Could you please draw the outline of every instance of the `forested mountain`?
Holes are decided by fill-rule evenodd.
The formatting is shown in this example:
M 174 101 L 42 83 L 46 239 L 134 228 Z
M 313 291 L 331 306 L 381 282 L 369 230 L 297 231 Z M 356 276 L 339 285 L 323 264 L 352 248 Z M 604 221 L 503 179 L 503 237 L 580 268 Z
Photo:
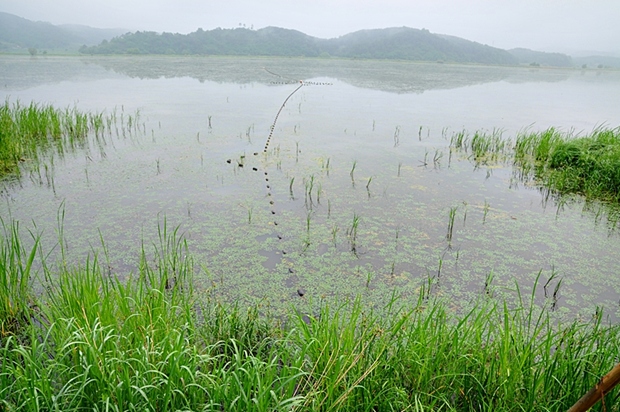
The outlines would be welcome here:
M 517 60 L 506 51 L 466 40 L 431 33 L 427 30 L 421 30 L 404 27 L 358 31 L 341 37 L 327 40 L 309 36 L 297 31 L 271 27 L 258 30 L 252 30 L 244 28 L 229 29 L 201 30 L 185 35 L 167 33 L 143 32 L 129 33 L 96 46 L 80 48 L 81 53 L 98 54 L 200 54 L 223 55 L 248 55 L 325 57 L 329 56 L 355 58 L 419 60 L 426 61 L 469 62 L 492 64 L 516 64 Z
M 143 32 L 129 33 L 92 47 L 82 47 L 79 52 L 94 54 L 190 54 L 213 55 L 255 55 L 288 56 L 318 56 L 320 52 L 319 44 L 320 40 L 306 35 L 297 31 L 271 27 L 256 31 L 244 28 L 232 29 L 218 29 L 207 31 L 200 29 L 187 35 L 167 33 Z
M 44 22 L 35 22 L 7 13 L 0 12 L 0 51 L 9 52 L 16 52 L 28 50 L 52 50 L 71 49 L 75 51 L 82 45 L 92 45 L 100 43 L 104 39 L 110 39 L 125 32 L 118 29 L 97 29 L 84 26 L 71 25 L 57 26 Z
M 515 64 L 516 62 L 508 53 L 503 50 L 484 45 L 455 37 L 434 34 L 424 29 L 420 30 L 404 27 L 396 28 L 365 30 L 356 32 L 328 41 L 327 48 L 330 55 L 342 57 L 353 57 L 387 59 L 398 59 L 432 61 L 441 61 L 495 64 Z
M 549 66 L 569 67 L 575 65 L 570 56 L 558 53 L 546 53 L 523 49 L 504 50 L 453 36 L 434 34 L 425 29 L 416 29 L 405 27 L 357 31 L 337 38 L 327 39 L 316 38 L 295 30 L 271 27 L 256 30 L 245 28 L 204 30 L 200 29 L 187 35 L 168 33 L 145 32 L 125 33 L 118 29 L 98 29 L 77 25 L 67 25 L 55 26 L 49 23 L 35 22 L 10 14 L 0 12 L 0 52 L 51 51 L 79 51 L 85 54 L 144 54 L 278 56 L 334 57 L 380 59 L 399 59 L 403 60 L 511 65 L 523 64 Z M 611 66 L 607 61 L 600 65 Z M 582 64 L 592 65 L 591 60 Z

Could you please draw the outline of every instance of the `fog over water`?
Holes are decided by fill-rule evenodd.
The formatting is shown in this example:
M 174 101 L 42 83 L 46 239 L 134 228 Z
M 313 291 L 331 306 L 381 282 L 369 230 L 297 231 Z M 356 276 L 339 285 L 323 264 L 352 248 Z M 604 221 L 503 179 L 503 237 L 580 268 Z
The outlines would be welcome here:
M 332 38 L 363 29 L 405 26 L 416 28 L 426 28 L 432 32 L 457 36 L 496 47 L 507 49 L 521 47 L 544 51 L 563 52 L 571 54 L 592 53 L 611 53 L 620 55 L 620 33 L 616 17 L 620 15 L 620 2 L 613 0 L 582 1 L 578 0 L 549 1 L 525 0 L 515 2 L 500 0 L 421 0 L 417 1 L 395 0 L 374 0 L 302 1 L 266 0 L 259 2 L 247 0 L 235 0 L 224 2 L 193 0 L 124 1 L 120 0 L 92 0 L 87 2 L 75 0 L 3 0 L 0 10 L 33 20 L 47 21 L 56 24 L 81 24 L 103 28 L 123 28 L 129 31 L 143 30 L 188 33 L 200 28 L 204 29 L 241 27 L 258 28 L 273 26 L 295 29 L 319 38 Z

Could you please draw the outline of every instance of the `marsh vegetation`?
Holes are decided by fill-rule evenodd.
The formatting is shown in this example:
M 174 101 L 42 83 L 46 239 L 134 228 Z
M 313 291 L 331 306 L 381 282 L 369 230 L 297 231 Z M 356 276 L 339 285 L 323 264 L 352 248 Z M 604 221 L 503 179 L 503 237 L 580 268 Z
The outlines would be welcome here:
M 592 128 L 608 106 L 596 82 L 603 82 L 611 100 L 616 80 L 558 78 L 543 84 L 550 95 L 558 94 L 551 112 L 534 106 L 532 113 L 559 127 L 523 127 L 525 114 L 505 124 L 493 123 L 505 113 L 472 120 L 470 105 L 478 92 L 485 107 L 501 107 L 504 97 L 474 80 L 469 87 L 451 86 L 455 69 L 480 80 L 484 69 L 449 67 L 427 84 L 447 84 L 445 91 L 400 76 L 402 63 L 385 63 L 388 79 L 374 62 L 340 62 L 338 72 L 357 80 L 361 88 L 328 76 L 293 82 L 297 72 L 322 71 L 320 63 L 299 60 L 277 61 L 279 69 L 265 69 L 251 58 L 231 68 L 231 59 L 203 59 L 214 80 L 169 75 L 134 78 L 90 64 L 81 69 L 86 80 L 74 88 L 72 81 L 14 90 L 18 99 L 83 96 L 76 109 L 48 109 L 85 124 L 79 143 L 71 143 L 71 125 L 61 131 L 61 151 L 51 131 L 25 160 L 3 191 L 3 302 L 1 386 L 6 408 L 105 409 L 354 410 L 358 407 L 427 410 L 507 409 L 523 404 L 525 409 L 562 410 L 579 398 L 613 363 L 617 352 L 620 270 L 615 252 L 619 244 L 611 192 L 561 189 L 547 183 L 563 179 L 544 177 L 576 165 L 587 168 L 569 176 L 606 176 L 591 164 L 601 161 L 601 170 L 613 170 L 615 128 Z M 591 91 L 602 104 L 582 107 L 590 132 L 563 132 L 575 102 L 560 110 L 565 94 L 557 85 Z M 542 83 L 523 80 L 515 84 L 493 83 L 493 87 L 527 96 Z M 151 69 L 161 73 L 198 63 L 154 60 Z M 6 102 L 10 114 L 29 107 Z M 497 125 L 489 131 L 474 126 L 480 122 Z M 614 391 L 606 400 L 608 406 L 617 402 Z M 127 104 L 118 107 L 120 89 Z M 109 58 L 112 66 L 128 64 Z
M 187 242 L 163 223 L 157 244 L 142 247 L 138 272 L 109 276 L 105 256 L 95 256 L 75 267 L 49 262 L 36 234 L 32 234 L 28 247 L 21 241 L 18 226 L 4 226 L 0 244 L 0 303 L 0 359 L 0 404 L 4 410 L 227 410 L 250 411 L 291 410 L 429 410 L 513 410 L 516 404 L 523 410 L 565 410 L 593 385 L 617 358 L 620 338 L 618 326 L 605 326 L 600 313 L 591 319 L 558 325 L 552 321 L 548 307 L 537 307 L 534 296 L 520 296 L 516 306 L 509 306 L 488 294 L 480 297 L 471 309 L 458 315 L 423 288 L 414 303 L 394 298 L 376 311 L 367 307 L 362 297 L 335 305 L 321 304 L 314 315 L 292 310 L 284 317 L 271 318 L 259 305 L 245 310 L 197 293 L 193 279 L 201 274 L 189 252 Z M 617 389 L 605 395 L 608 407 L 616 403 Z

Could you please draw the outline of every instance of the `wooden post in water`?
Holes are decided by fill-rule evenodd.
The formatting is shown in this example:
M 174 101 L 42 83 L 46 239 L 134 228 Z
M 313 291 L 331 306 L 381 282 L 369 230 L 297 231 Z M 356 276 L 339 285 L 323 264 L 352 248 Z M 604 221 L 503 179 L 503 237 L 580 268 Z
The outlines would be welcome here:
M 607 393 L 617 385 L 620 381 L 620 363 L 618 363 L 610 372 L 603 377 L 601 379 L 596 385 L 568 410 L 568 412 L 585 412 L 599 401 Z

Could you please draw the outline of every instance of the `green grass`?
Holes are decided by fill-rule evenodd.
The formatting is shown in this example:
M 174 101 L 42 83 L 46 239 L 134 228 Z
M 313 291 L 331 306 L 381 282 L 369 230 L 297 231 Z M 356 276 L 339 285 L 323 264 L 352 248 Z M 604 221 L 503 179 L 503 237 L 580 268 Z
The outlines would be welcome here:
M 469 154 L 469 159 L 473 161 L 477 166 L 490 164 L 505 161 L 510 154 L 512 146 L 511 142 L 503 137 L 501 130 L 495 129 L 491 132 L 477 131 L 472 136 L 465 131 L 463 131 L 453 134 L 450 141 L 450 148 L 462 151 Z
M 595 199 L 614 202 L 620 202 L 620 129 L 598 128 L 588 135 L 575 138 L 569 133 L 564 133 L 552 128 L 543 132 L 518 135 L 515 151 L 515 163 L 526 172 L 525 174 L 536 180 L 542 185 L 558 193 L 573 193 L 582 195 L 589 200 Z
M 478 131 L 471 136 L 465 132 L 456 133 L 451 137 L 450 148 L 469 153 L 469 157 L 477 166 L 501 162 L 512 159 L 521 180 L 533 181 L 541 187 L 556 195 L 576 194 L 584 196 L 586 200 L 600 200 L 613 203 L 620 203 L 620 128 L 607 128 L 601 127 L 582 137 L 576 137 L 570 132 L 562 132 L 552 127 L 540 132 L 529 132 L 519 133 L 514 140 L 503 138 L 499 130 L 488 133 Z
M 28 162 L 35 170 L 43 157 L 55 153 L 61 156 L 66 152 L 78 148 L 85 148 L 88 144 L 87 136 L 92 132 L 98 145 L 104 142 L 104 131 L 110 131 L 114 124 L 118 129 L 116 115 L 108 116 L 101 114 L 82 113 L 76 109 L 57 109 L 50 105 L 43 105 L 32 103 L 26 106 L 17 101 L 11 104 L 8 99 L 0 107 L 0 178 L 9 175 L 20 175 L 20 164 Z M 123 133 L 132 128 L 137 130 L 137 117 L 128 116 L 127 120 L 123 117 L 122 126 Z
M 20 240 L 18 226 L 5 226 L 0 244 L 3 274 L 0 297 L 4 322 L 0 342 L 0 411 L 132 411 L 221 411 L 292 411 L 493 410 L 566 410 L 615 364 L 620 350 L 620 329 L 602 324 L 602 314 L 587 320 L 558 324 L 552 321 L 548 310 L 535 307 L 532 297 L 519 297 L 517 305 L 510 307 L 485 295 L 466 313 L 451 312 L 447 303 L 432 300 L 424 290 L 415 302 L 394 300 L 374 310 L 365 306 L 361 298 L 336 304 L 323 303 L 313 317 L 292 309 L 287 318 L 277 321 L 259 313 L 258 307 L 248 309 L 222 304 L 193 288 L 193 276 L 198 273 L 183 237 L 162 225 L 157 244 L 143 247 L 137 273 L 113 274 L 95 255 L 74 268 L 48 261 L 36 235 Z M 617 389 L 606 395 L 606 410 L 618 410 Z

